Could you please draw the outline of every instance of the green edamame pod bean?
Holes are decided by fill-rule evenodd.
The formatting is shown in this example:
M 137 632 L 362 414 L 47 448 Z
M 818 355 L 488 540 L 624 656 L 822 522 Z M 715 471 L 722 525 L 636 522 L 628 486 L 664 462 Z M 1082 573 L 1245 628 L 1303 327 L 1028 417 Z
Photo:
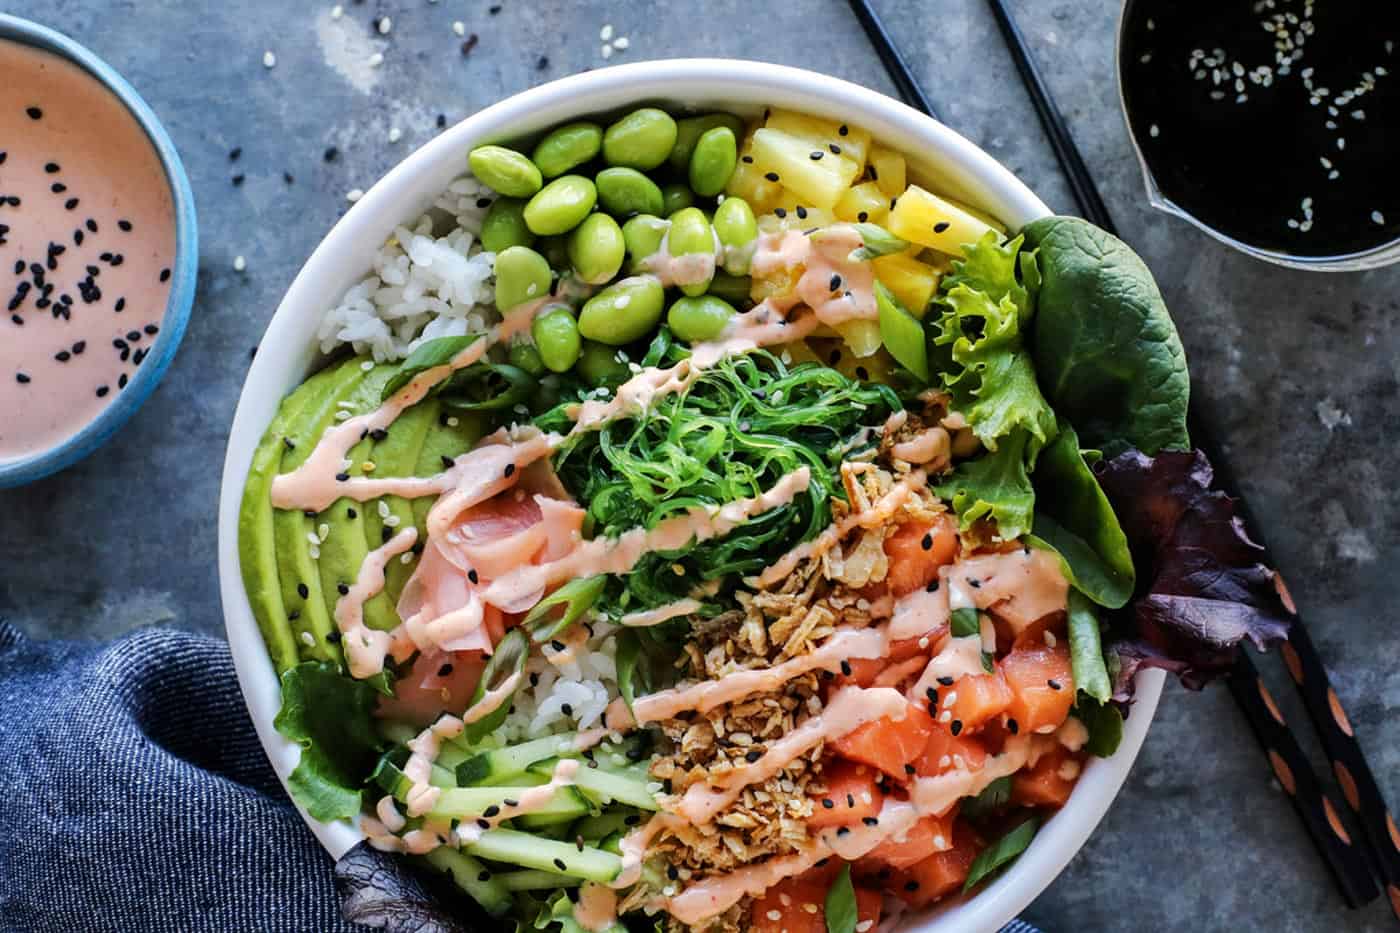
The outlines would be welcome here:
M 696 142 L 708 130 L 721 126 L 728 127 L 737 139 L 742 138 L 744 131 L 744 123 L 739 117 L 726 113 L 717 113 L 685 118 L 677 121 L 677 139 L 668 158 L 669 165 L 675 172 L 682 173 L 687 171 Z
M 583 348 L 577 363 L 577 371 L 584 381 L 593 386 L 605 386 L 613 388 L 627 381 L 631 374 L 628 365 L 617 357 L 622 352 L 612 346 L 592 341 L 584 341 Z
M 641 108 L 627 115 L 608 127 L 604 134 L 602 148 L 605 161 L 610 165 L 624 166 L 646 171 L 655 168 L 667 159 L 676 141 L 677 129 L 675 120 L 663 111 L 655 108 Z
M 601 149 L 603 133 L 602 128 L 594 123 L 583 121 L 564 125 L 549 132 L 536 146 L 532 155 L 532 159 L 545 178 L 554 178 L 593 159 Z
M 583 305 L 578 322 L 580 333 L 588 339 L 614 346 L 626 344 L 638 339 L 653 329 L 662 316 L 664 304 L 664 288 L 655 276 L 639 275 L 620 280 L 592 297 Z
M 503 313 L 525 303 L 548 295 L 552 279 L 550 267 L 544 256 L 526 246 L 511 246 L 496 255 L 495 266 L 497 308 Z
M 522 199 L 501 197 L 494 201 L 483 219 L 480 238 L 483 248 L 492 252 L 499 252 L 511 246 L 532 246 L 537 238 L 526 226 L 523 215 L 525 203 Z
M 738 162 L 737 137 L 729 128 L 722 126 L 706 131 L 696 143 L 691 158 L 688 171 L 690 186 L 699 196 L 711 197 L 722 192 Z
M 664 209 L 664 202 L 661 190 L 651 179 L 635 169 L 624 167 L 611 167 L 597 174 L 595 182 L 601 208 L 612 216 L 625 219 L 637 214 L 660 214 Z
M 690 280 L 675 282 L 687 296 L 697 296 L 705 293 L 713 276 L 713 259 L 715 251 L 714 231 L 703 213 L 699 208 L 691 207 L 682 210 L 671 216 L 668 240 L 668 249 L 672 258 L 703 254 L 710 256 L 708 271 L 701 269 L 702 275 L 686 276 Z
M 588 284 L 602 284 L 608 282 L 618 273 L 625 258 L 626 250 L 623 234 L 616 220 L 604 213 L 594 213 L 589 216 L 570 233 L 568 241 L 568 254 L 577 278 Z
M 692 343 L 713 340 L 720 336 L 736 312 L 729 303 L 711 293 L 696 297 L 682 297 L 673 302 L 667 314 L 667 322 L 671 330 L 677 338 Z
M 567 306 L 559 305 L 548 309 L 537 315 L 532 323 L 531 332 L 535 347 L 544 366 L 553 372 L 560 373 L 568 371 L 578 360 L 581 350 L 581 339 L 576 320 Z
M 531 231 L 540 235 L 551 235 L 565 233 L 577 226 L 592 210 L 596 202 L 596 190 L 592 180 L 578 175 L 566 175 L 553 180 L 530 199 L 523 211 L 525 222 Z
M 663 197 L 663 216 L 670 216 L 679 211 L 694 205 L 694 194 L 686 185 L 677 183 L 664 185 L 661 189 Z
M 751 303 L 752 282 L 749 276 L 735 276 L 722 271 L 717 271 L 711 281 L 707 294 L 715 295 L 736 306 Z
M 748 274 L 759 231 L 754 213 L 746 201 L 738 197 L 726 197 L 713 214 L 713 226 L 722 248 L 722 264 L 725 271 L 732 275 L 740 276 Z
M 527 157 L 521 153 L 499 146 L 487 145 L 477 147 L 469 153 L 468 160 L 471 171 L 477 179 L 501 195 L 518 198 L 529 198 L 541 189 L 542 176 L 538 167 Z
M 628 257 L 628 268 L 631 273 L 644 272 L 646 262 L 649 258 L 659 252 L 661 243 L 669 227 L 668 223 L 659 217 L 647 214 L 642 214 L 628 220 L 622 227 L 622 231 Z
M 543 374 L 546 368 L 538 348 L 531 342 L 520 340 L 511 344 L 508 353 L 508 363 L 532 375 L 537 377 Z

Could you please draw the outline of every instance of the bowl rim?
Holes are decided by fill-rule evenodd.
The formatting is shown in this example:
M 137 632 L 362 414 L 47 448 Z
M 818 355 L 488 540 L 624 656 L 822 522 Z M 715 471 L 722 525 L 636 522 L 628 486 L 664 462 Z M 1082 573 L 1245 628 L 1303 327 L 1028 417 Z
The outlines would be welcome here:
M 667 100 L 706 105 L 742 100 L 766 107 L 770 98 L 782 97 L 781 106 L 843 115 L 908 153 L 917 145 L 936 153 L 941 168 L 978 203 L 1019 226 L 1051 211 L 1007 169 L 958 133 L 906 105 L 859 85 L 793 67 L 733 59 L 671 59 L 620 65 L 571 76 L 512 95 L 458 123 L 407 157 L 376 183 L 329 231 L 293 281 L 272 319 L 245 382 L 229 437 L 219 504 L 219 576 L 227 633 L 241 688 L 261 742 L 284 786 L 298 758 L 298 746 L 275 732 L 272 723 L 280 702 L 279 686 L 244 592 L 238 557 L 238 512 L 251 456 L 284 393 L 301 381 L 316 355 L 308 343 L 332 293 L 327 279 L 347 286 L 364 275 L 367 263 L 345 272 L 357 253 L 370 256 L 395 225 L 415 216 L 408 203 L 424 206 L 441 188 L 423 192 L 432 177 L 449 179 L 465 171 L 465 154 L 473 144 L 520 136 L 567 118 L 604 111 L 624 102 Z M 915 914 L 900 927 L 907 933 L 999 930 L 1049 885 L 1086 841 L 1121 788 L 1154 716 L 1165 675 L 1148 671 L 1136 678 L 1137 699 L 1117 754 L 1089 762 L 1067 806 L 1044 824 L 1030 848 L 1007 870 L 973 898 Z M 330 855 L 336 858 L 363 838 L 354 823 L 322 824 L 297 808 Z M 364 253 L 363 237 L 374 238 L 373 250 Z
M 196 292 L 198 264 L 198 227 L 194 197 L 188 177 L 172 140 L 150 106 L 115 68 L 74 40 L 46 26 L 13 15 L 0 13 L 0 39 L 21 43 L 59 56 L 83 69 L 107 88 L 130 111 L 155 149 L 171 192 L 175 227 L 175 254 L 171 263 L 171 285 L 160 330 L 143 365 L 136 370 L 125 389 L 89 423 L 54 446 L 19 459 L 0 461 L 0 489 L 20 486 L 65 469 L 103 445 L 136 413 L 160 382 L 173 359 L 186 330 Z

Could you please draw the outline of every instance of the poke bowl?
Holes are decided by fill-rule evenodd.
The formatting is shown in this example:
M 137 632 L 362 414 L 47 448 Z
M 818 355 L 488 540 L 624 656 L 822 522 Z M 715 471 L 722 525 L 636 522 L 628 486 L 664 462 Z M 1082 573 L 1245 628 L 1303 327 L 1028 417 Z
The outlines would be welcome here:
M 1021 474 L 1073 431 L 1034 390 L 1026 426 L 978 436 L 977 394 L 938 377 L 991 338 L 1015 342 L 1028 287 L 1050 293 L 1020 232 L 1038 229 L 1042 258 L 1055 234 L 1049 209 L 1002 165 L 947 127 L 871 90 L 799 69 L 730 60 L 671 60 L 608 68 L 536 87 L 477 113 L 412 154 L 364 194 L 314 251 L 277 309 L 248 375 L 228 443 L 219 514 L 221 598 L 240 684 L 267 755 L 317 838 L 336 859 L 368 842 L 432 864 L 494 918 L 547 910 L 562 929 L 623 929 L 617 918 L 663 911 L 694 929 L 781 929 L 806 916 L 849 913 L 853 930 L 873 929 L 870 898 L 901 931 L 996 931 L 1045 889 L 1087 840 L 1125 781 L 1161 695 L 1161 672 L 1138 672 L 1131 714 L 1096 756 L 1084 708 L 1109 709 L 1106 681 L 1091 700 L 1071 617 L 1104 595 L 1028 521 L 981 499 L 962 466 L 1002 458 Z M 932 340 L 933 321 L 960 317 L 981 315 L 957 347 Z M 735 732 L 754 695 L 774 701 L 772 720 Z M 1070 466 L 1090 475 L 1074 443 Z

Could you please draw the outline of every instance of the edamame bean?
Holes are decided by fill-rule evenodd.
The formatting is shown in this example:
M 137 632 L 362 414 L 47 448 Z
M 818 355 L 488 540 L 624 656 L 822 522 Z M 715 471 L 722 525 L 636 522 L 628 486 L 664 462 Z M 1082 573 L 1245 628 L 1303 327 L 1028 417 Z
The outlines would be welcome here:
M 637 214 L 660 214 L 664 209 L 664 202 L 661 190 L 651 179 L 635 169 L 624 167 L 614 167 L 603 170 L 595 177 L 599 201 L 603 210 L 615 217 L 624 219 Z
M 711 281 L 707 294 L 718 296 L 733 305 L 745 304 L 751 301 L 752 280 L 747 276 L 735 276 L 722 271 L 717 271 Z
M 532 159 L 545 178 L 554 178 L 593 159 L 601 149 L 603 133 L 601 126 L 590 122 L 583 121 L 564 125 L 549 132 L 536 146 L 532 155 Z
M 689 165 L 688 176 L 692 190 L 697 194 L 708 198 L 721 193 L 738 163 L 737 136 L 727 127 L 720 126 L 707 131 L 696 142 Z
M 671 330 L 677 338 L 692 343 L 714 340 L 719 337 L 736 313 L 735 309 L 727 302 L 711 293 L 696 297 L 682 297 L 673 302 L 667 314 L 667 322 Z
M 694 194 L 685 184 L 673 183 L 662 186 L 663 204 L 663 216 L 669 216 L 681 210 L 694 205 Z
M 689 281 L 675 282 L 687 296 L 697 296 L 705 293 L 713 276 L 715 245 L 713 229 L 700 208 L 690 207 L 682 210 L 671 216 L 668 240 L 668 251 L 673 258 L 702 254 L 708 255 L 710 259 L 706 269 L 698 269 L 705 274 L 688 276 Z
M 564 304 L 549 308 L 537 315 L 532 323 L 531 335 L 543 365 L 553 372 L 560 373 L 568 371 L 578 360 L 581 350 L 581 339 L 577 323 L 572 312 Z
M 742 138 L 744 131 L 743 121 L 739 117 L 726 113 L 717 113 L 677 120 L 677 138 L 668 158 L 669 165 L 675 172 L 682 173 L 687 171 L 696 142 L 708 130 L 721 126 L 728 127 L 737 139 Z
M 646 171 L 655 168 L 667 159 L 677 139 L 677 128 L 675 120 L 663 111 L 655 108 L 641 108 L 627 115 L 608 127 L 604 134 L 602 147 L 604 159 L 609 165 L 624 166 Z
M 543 374 L 546 368 L 539 350 L 533 343 L 524 340 L 520 340 L 511 344 L 508 353 L 508 363 L 534 376 L 539 376 Z
M 759 231 L 754 213 L 746 201 L 738 197 L 726 197 L 714 213 L 713 226 L 722 248 L 722 264 L 725 271 L 732 275 L 739 276 L 748 274 Z
M 584 304 L 578 322 L 580 333 L 586 338 L 614 346 L 626 344 L 638 339 L 653 329 L 661 317 L 664 305 L 664 290 L 659 279 L 650 275 L 640 275 L 623 279 L 599 292 Z
M 482 222 L 480 240 L 484 249 L 493 252 L 499 252 L 511 246 L 532 246 L 537 238 L 526 226 L 523 215 L 525 203 L 522 199 L 501 197 L 493 202 Z
M 628 268 L 631 273 L 644 272 L 648 258 L 659 252 L 661 244 L 669 227 L 668 223 L 660 218 L 649 214 L 642 214 L 628 220 L 621 228 L 628 257 Z
M 486 145 L 477 147 L 469 153 L 468 160 L 471 171 L 478 180 L 500 194 L 508 197 L 529 198 L 541 189 L 542 177 L 540 170 L 530 159 L 521 153 L 500 146 Z
M 550 266 L 543 256 L 529 247 L 521 246 L 511 246 L 496 255 L 495 266 L 497 308 L 503 313 L 525 303 L 548 295 L 552 279 Z
M 625 257 L 626 249 L 622 230 L 612 217 L 603 213 L 594 213 L 589 216 L 570 233 L 568 243 L 568 254 L 577 278 L 588 284 L 603 284 L 612 279 L 620 269 Z
M 562 234 L 574 228 L 590 213 L 596 202 L 596 189 L 591 179 L 577 175 L 565 175 L 552 181 L 531 198 L 524 208 L 524 219 L 530 230 L 539 235 Z
M 584 381 L 593 386 L 606 386 L 613 388 L 627 381 L 631 374 L 628 365 L 617 357 L 621 351 L 612 346 L 592 341 L 584 341 L 583 348 L 577 363 L 577 371 Z

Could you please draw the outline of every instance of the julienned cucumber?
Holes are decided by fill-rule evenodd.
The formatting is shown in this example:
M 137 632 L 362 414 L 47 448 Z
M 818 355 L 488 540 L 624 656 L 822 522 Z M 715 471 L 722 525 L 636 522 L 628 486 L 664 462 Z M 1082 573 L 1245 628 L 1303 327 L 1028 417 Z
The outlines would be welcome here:
M 587 846 L 581 850 L 573 843 L 543 839 L 533 834 L 503 829 L 492 829 L 482 833 L 478 840 L 464 847 L 464 851 L 477 857 L 602 883 L 612 882 L 622 870 L 622 859 L 617 855 Z
M 581 767 L 572 778 L 574 785 L 590 797 L 603 802 L 614 801 L 655 812 L 659 807 L 654 795 L 647 787 L 646 782 L 608 772 L 600 768 Z M 552 774 L 557 761 L 545 760 L 530 766 L 530 772 L 537 774 Z
M 640 817 L 626 810 L 613 809 L 606 812 L 580 820 L 572 830 L 587 841 L 600 841 L 617 832 L 626 832 L 640 821 Z
M 503 781 L 528 770 L 534 764 L 542 760 L 571 755 L 575 751 L 577 735 L 563 734 L 529 741 L 521 744 L 480 753 L 461 762 L 456 768 L 458 783 L 464 785 L 477 785 Z
M 450 874 L 456 884 L 466 892 L 492 916 L 501 916 L 512 908 L 510 890 L 502 882 L 499 876 L 493 876 L 483 864 L 470 856 L 448 846 L 441 846 L 426 854 L 427 861 L 440 870 Z
M 430 811 L 431 816 L 469 820 L 485 815 L 490 809 L 508 807 L 507 801 L 518 801 L 532 788 L 524 787 L 473 787 L 444 789 Z M 537 825 L 550 825 L 573 820 L 588 814 L 592 808 L 588 800 L 573 787 L 558 787 L 551 795 L 548 801 L 541 805 L 532 807 L 529 813 L 516 818 Z

